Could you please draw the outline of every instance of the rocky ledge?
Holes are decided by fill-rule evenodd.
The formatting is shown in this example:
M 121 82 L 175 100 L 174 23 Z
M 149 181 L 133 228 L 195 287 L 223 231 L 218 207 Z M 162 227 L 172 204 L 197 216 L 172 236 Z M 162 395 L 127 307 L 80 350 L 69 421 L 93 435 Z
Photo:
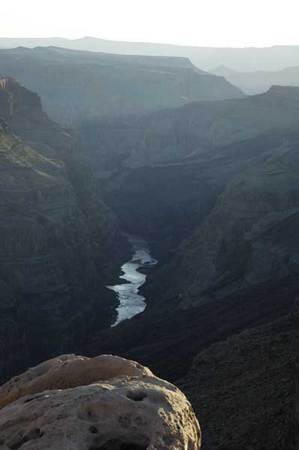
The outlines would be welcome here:
M 14 378 L 0 388 L 0 449 L 7 450 L 21 449 L 34 450 L 66 448 L 70 450 L 114 450 L 169 450 L 200 450 L 201 435 L 199 426 L 191 406 L 182 392 L 173 385 L 154 376 L 149 369 L 134 362 L 116 356 L 104 355 L 92 358 L 70 355 L 64 355 L 45 362 Z

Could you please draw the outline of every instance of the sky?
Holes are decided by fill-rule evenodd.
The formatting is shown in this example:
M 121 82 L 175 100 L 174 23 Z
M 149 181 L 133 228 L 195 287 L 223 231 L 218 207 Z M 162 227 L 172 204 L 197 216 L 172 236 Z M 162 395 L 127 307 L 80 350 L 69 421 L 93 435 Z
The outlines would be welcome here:
M 116 40 L 171 43 L 185 45 L 242 47 L 299 44 L 299 29 L 298 24 L 299 0 L 149 0 L 2 0 L 0 11 L 0 37 L 48 37 L 59 36 L 69 38 L 76 38 L 87 36 Z

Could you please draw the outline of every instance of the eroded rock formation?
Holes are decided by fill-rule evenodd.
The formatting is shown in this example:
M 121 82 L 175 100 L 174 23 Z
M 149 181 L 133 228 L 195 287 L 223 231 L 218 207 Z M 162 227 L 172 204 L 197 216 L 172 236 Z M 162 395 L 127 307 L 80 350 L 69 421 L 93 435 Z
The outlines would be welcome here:
M 4 450 L 24 448 L 37 450 L 62 448 L 84 450 L 108 449 L 113 450 L 199 450 L 201 441 L 201 435 L 199 425 L 191 407 L 185 396 L 173 385 L 154 376 L 150 370 L 132 361 L 109 355 L 102 355 L 92 359 L 70 355 L 64 355 L 41 364 L 20 376 L 13 379 L 0 388 L 0 403 L 5 406 L 0 409 L 0 448 Z

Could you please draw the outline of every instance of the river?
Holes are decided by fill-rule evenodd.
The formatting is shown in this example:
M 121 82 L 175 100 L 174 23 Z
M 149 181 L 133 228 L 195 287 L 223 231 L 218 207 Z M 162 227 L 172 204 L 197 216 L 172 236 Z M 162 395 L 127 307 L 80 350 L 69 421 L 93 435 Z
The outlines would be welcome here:
M 112 325 L 112 327 L 117 325 L 124 320 L 129 319 L 142 312 L 146 306 L 145 297 L 140 294 L 139 290 L 146 280 L 148 270 L 158 262 L 151 256 L 151 254 L 146 241 L 138 237 L 129 235 L 128 239 L 132 247 L 132 256 L 130 260 L 121 266 L 120 283 L 112 286 L 107 286 L 107 288 L 115 292 L 119 301 L 119 305 L 117 308 L 117 319 Z

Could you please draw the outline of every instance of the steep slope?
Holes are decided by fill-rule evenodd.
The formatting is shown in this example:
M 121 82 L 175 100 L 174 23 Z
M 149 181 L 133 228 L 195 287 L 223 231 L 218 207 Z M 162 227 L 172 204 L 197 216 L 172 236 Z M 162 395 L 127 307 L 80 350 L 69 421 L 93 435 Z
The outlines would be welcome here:
M 187 298 L 182 304 L 203 302 L 221 298 L 265 284 L 271 284 L 273 280 L 285 280 L 298 275 L 298 264 L 299 244 L 296 231 L 299 221 L 299 171 L 298 136 L 289 136 L 279 140 L 268 156 L 264 155 L 264 159 L 255 164 L 235 177 L 228 185 L 205 222 L 183 246 L 170 269 L 175 281 L 183 270 L 185 275 L 180 286 L 172 284 L 171 292 L 179 292 Z
M 289 86 L 299 86 L 299 67 L 287 67 L 277 71 L 263 71 L 241 72 L 235 71 L 223 66 L 221 66 L 210 71 L 212 73 L 219 76 L 223 76 L 233 84 L 239 87 L 244 92 L 249 95 L 258 94 L 267 91 L 272 85 Z
M 298 406 L 298 389 L 299 371 L 298 358 L 299 336 L 298 328 L 299 320 L 298 311 L 269 325 L 244 332 L 218 344 L 213 345 L 196 357 L 189 374 L 180 384 L 192 402 L 203 427 L 203 449 L 236 450 L 241 448 L 274 450 L 279 449 L 294 450 L 298 448 L 298 427 L 299 423 Z
M 93 199 L 93 210 L 88 202 L 81 202 L 85 190 L 89 189 L 88 185 L 82 190 L 82 179 L 74 183 L 73 167 L 77 165 L 72 156 L 72 139 L 70 135 L 49 120 L 40 108 L 39 98 L 10 79 L 0 79 L 0 114 L 1 118 L 0 139 L 0 167 L 1 173 L 0 203 L 1 207 L 0 232 L 1 259 L 0 264 L 0 322 L 1 347 L 0 352 L 0 379 L 4 379 L 30 364 L 67 349 L 78 349 L 93 330 L 108 325 L 114 316 L 112 296 L 104 288 L 106 282 L 112 275 L 111 268 L 107 262 L 107 255 L 111 253 L 113 238 L 117 246 L 119 240 L 114 216 L 99 200 Z M 115 259 L 120 258 L 121 253 L 115 252 Z M 23 140 L 30 135 L 31 143 Z M 93 223 L 97 217 L 100 223 Z
M 119 116 L 130 113 L 136 113 L 183 105 L 189 101 L 202 100 L 211 100 L 243 97 L 241 91 L 230 84 L 223 78 L 212 75 L 195 68 L 188 59 L 182 58 L 132 56 L 122 56 L 62 49 L 53 47 L 32 49 L 21 48 L 0 51 L 0 71 L 3 75 L 15 77 L 27 87 L 40 95 L 47 113 L 56 120 L 67 122 L 72 122 L 85 117 L 104 117 Z

